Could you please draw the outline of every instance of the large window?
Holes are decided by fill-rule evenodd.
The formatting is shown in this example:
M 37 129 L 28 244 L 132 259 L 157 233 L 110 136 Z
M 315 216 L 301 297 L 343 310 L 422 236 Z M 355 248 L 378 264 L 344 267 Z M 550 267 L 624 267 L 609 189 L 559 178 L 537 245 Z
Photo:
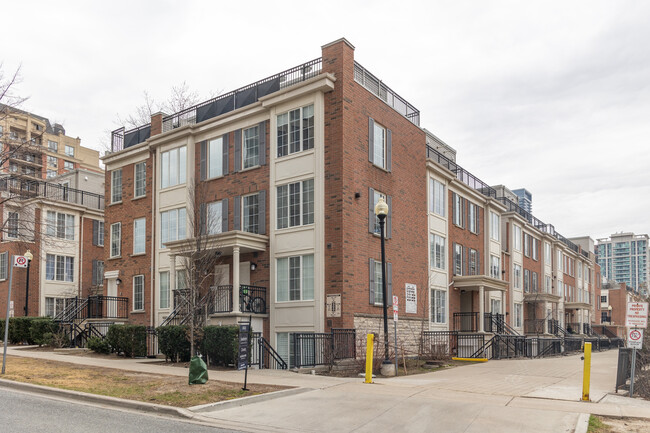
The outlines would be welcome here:
M 446 291 L 433 289 L 431 292 L 432 309 L 431 314 L 431 321 L 435 323 L 446 323 Z
M 122 169 L 118 169 L 111 172 L 111 203 L 117 203 L 122 201 Z
M 72 282 L 74 281 L 74 257 L 62 256 L 60 255 L 46 254 L 46 280 Z
M 551 247 L 550 243 L 546 242 L 544 242 L 545 260 L 545 264 L 550 266 L 551 264 Z
M 277 259 L 277 302 L 289 301 L 314 300 L 314 255 L 304 255 L 281 258 Z
M 313 224 L 314 220 L 314 181 L 311 179 L 300 182 L 297 182 L 277 187 L 277 228 L 279 229 L 309 224 Z
M 513 277 L 514 287 L 518 289 L 522 288 L 521 282 L 522 272 L 522 268 L 519 264 L 514 264 L 513 267 Z
M 224 210 L 223 201 L 215 201 L 207 204 L 206 213 L 206 223 L 205 232 L 208 234 L 216 234 L 224 232 L 223 228 Z
M 186 147 L 184 146 L 161 153 L 161 187 L 164 188 L 186 183 L 186 167 L 187 163 L 186 158 Z
M 165 309 L 170 307 L 170 273 L 167 271 L 163 272 L 160 272 L 159 285 L 159 305 L 161 309 Z
M 243 130 L 243 137 L 242 160 L 243 162 L 242 167 L 245 169 L 259 165 L 260 165 L 260 152 L 265 150 L 260 150 L 260 139 L 259 126 L 255 126 Z
M 200 176 L 201 180 L 212 179 L 223 176 L 228 173 L 228 166 L 229 158 L 228 154 L 229 142 L 229 134 L 224 134 L 226 135 L 201 142 L 200 154 Z
M 74 229 L 75 219 L 74 215 L 65 214 L 53 211 L 47 211 L 46 216 L 46 235 L 69 240 L 74 240 Z
M 470 249 L 469 252 L 468 275 L 481 275 L 480 258 L 480 252 L 474 249 Z
M 441 216 L 445 217 L 445 185 L 437 180 L 430 178 L 430 182 L 429 189 L 430 187 L 429 211 Z
M 521 251 L 522 247 L 522 228 L 516 225 L 513 225 L 513 246 L 514 250 L 519 251 Z
M 18 238 L 19 234 L 19 217 L 18 212 L 8 212 L 7 227 L 7 236 L 10 238 Z
M 459 244 L 454 244 L 453 255 L 454 275 L 463 276 L 463 246 Z
M 47 156 L 47 165 L 52 167 L 57 168 L 58 164 L 58 158 L 54 156 Z
M 254 194 L 242 197 L 243 216 L 242 225 L 244 231 L 252 233 L 259 233 L 260 214 L 259 201 L 259 194 Z
M 391 197 L 384 194 L 369 187 L 369 232 L 371 233 L 380 234 L 381 227 L 380 229 L 379 219 L 375 214 L 374 209 L 380 198 L 384 199 L 388 206 L 389 210 L 388 214 L 385 219 L 384 231 L 385 230 L 385 238 L 391 238 L 392 226 L 392 211 L 393 213 Z
M 58 143 L 54 141 L 48 140 L 48 149 L 53 152 L 58 152 Z
M 445 238 L 436 234 L 430 234 L 430 259 L 431 267 L 434 268 L 443 270 L 446 268 L 445 263 Z
M 92 260 L 92 277 L 91 284 L 94 286 L 99 286 L 103 285 L 104 273 L 104 262 L 100 260 Z
M 532 257 L 534 260 L 538 260 L 539 248 L 539 242 L 536 238 L 532 237 Z
M 370 258 L 369 276 L 370 300 L 370 304 L 377 305 L 383 305 L 383 301 L 382 270 L 381 261 L 376 261 Z M 387 305 L 392 305 L 392 263 L 386 263 L 386 273 Z
M 8 275 L 8 262 L 9 256 L 8 252 L 2 252 L 4 253 L 0 253 L 0 280 L 6 280 Z
M 499 215 L 493 212 L 490 212 L 490 235 L 491 239 L 498 241 L 500 240 L 500 219 Z
M 69 145 L 65 145 L 65 155 L 67 156 L 74 157 L 75 151 L 74 147 Z
M 133 307 L 134 311 L 139 311 L 144 310 L 144 275 L 137 275 L 133 277 Z
M 110 257 L 119 257 L 121 254 L 121 223 L 115 223 L 111 225 L 110 242 Z
M 454 192 L 452 195 L 452 219 L 454 224 L 460 227 L 465 227 L 465 208 L 466 200 Z
M 133 232 L 133 254 L 141 254 L 145 253 L 146 227 L 146 222 L 145 218 L 134 219 Z
M 146 193 L 146 162 L 143 162 L 135 164 L 134 169 L 135 180 L 134 184 L 134 198 L 143 197 Z
M 514 305 L 515 315 L 514 326 L 519 329 L 522 325 L 522 304 L 520 303 L 515 303 Z
M 498 256 L 492 255 L 490 257 L 490 276 L 493 278 L 499 279 L 501 278 L 500 265 L 500 259 Z
M 64 169 L 70 171 L 74 170 L 74 162 L 70 161 L 64 160 Z
M 538 289 L 538 276 L 537 272 L 532 271 L 531 285 L 531 289 L 533 293 L 537 293 Z
M 373 153 L 372 160 L 373 164 L 382 168 L 386 168 L 387 152 L 387 132 L 385 128 L 379 124 L 373 121 L 373 123 L 371 134 L 371 138 L 372 152 Z
M 168 242 L 187 238 L 186 237 L 186 208 L 180 208 L 162 212 L 161 213 L 161 248 L 166 248 L 165 245 Z
M 93 241 L 92 241 L 94 246 L 104 246 L 104 223 L 103 221 L 93 220 Z
M 50 317 L 56 317 L 60 313 L 65 310 L 66 304 L 66 298 L 50 297 L 45 297 L 45 316 Z
M 310 105 L 305 107 L 297 109 L 281 114 L 277 116 L 277 156 L 280 157 L 290 154 L 311 149 L 314 147 L 314 106 Z
M 524 269 L 524 292 L 528 293 L 529 291 L 530 293 L 530 272 L 528 269 Z
M 479 206 L 476 205 L 468 201 L 468 227 L 471 233 L 479 234 L 480 221 L 479 220 Z

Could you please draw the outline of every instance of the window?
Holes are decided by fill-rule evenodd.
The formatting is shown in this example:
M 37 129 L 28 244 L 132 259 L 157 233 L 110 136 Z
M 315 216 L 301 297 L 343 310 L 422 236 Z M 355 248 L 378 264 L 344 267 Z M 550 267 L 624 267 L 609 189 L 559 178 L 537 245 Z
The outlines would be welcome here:
M 243 130 L 243 155 L 242 153 L 243 161 L 242 167 L 245 169 L 259 165 L 260 165 L 260 141 L 259 126 L 255 126 Z
M 297 109 L 281 114 L 277 116 L 277 156 L 280 157 L 290 154 L 311 149 L 314 147 L 314 105 Z
M 440 236 L 436 234 L 430 234 L 430 267 L 443 270 L 446 268 L 445 263 L 445 238 Z
M 545 262 L 546 265 L 551 265 L 551 246 L 548 242 L 544 242 Z
M 380 234 L 381 230 L 379 219 L 375 214 L 375 207 L 381 197 L 383 198 L 389 208 L 389 212 L 384 221 L 385 238 L 391 238 L 392 226 L 392 202 L 391 197 L 384 194 L 369 187 L 369 233 Z
M 480 254 L 477 250 L 471 249 L 470 248 L 469 255 L 469 274 L 467 275 L 480 275 Z
M 48 140 L 48 149 L 53 152 L 58 152 L 58 143 L 54 141 Z
M 176 273 L 176 289 L 184 289 L 188 287 L 187 273 L 186 270 L 178 270 Z
M 545 292 L 549 294 L 552 294 L 552 283 L 551 276 L 547 275 L 545 277 Z
M 144 309 L 144 275 L 137 275 L 133 277 L 133 307 L 134 311 L 140 311 Z
M 165 188 L 185 183 L 186 181 L 186 168 L 187 164 L 186 157 L 186 147 L 184 146 L 161 153 L 161 188 Z
M 499 279 L 501 278 L 500 267 L 500 259 L 498 256 L 492 255 L 490 257 L 490 276 L 493 278 Z
M 146 227 L 146 222 L 145 218 L 134 219 L 133 232 L 133 254 L 141 254 L 145 253 Z
M 46 177 L 49 179 L 57 176 L 57 174 L 58 174 L 56 170 L 47 169 L 46 173 Z
M 314 220 L 314 181 L 311 179 L 300 182 L 297 182 L 277 187 L 277 228 L 279 229 L 309 224 L 313 224 Z
M 528 234 L 524 234 L 524 254 L 526 257 L 530 257 L 531 253 L 530 252 L 530 242 L 531 238 Z
M 46 280 L 73 282 L 74 280 L 74 257 L 46 254 Z
M 514 242 L 513 249 L 517 251 L 521 251 L 522 243 L 522 228 L 516 225 L 513 225 L 513 233 L 514 233 L 513 237 Z
M 514 304 L 515 316 L 515 321 L 514 326 L 519 329 L 522 325 L 522 304 L 520 303 L 516 303 Z
M 463 276 L 463 249 L 462 245 L 458 244 L 454 244 L 453 256 L 454 268 L 454 275 Z
M 102 221 L 93 220 L 93 245 L 96 246 L 104 246 L 104 222 Z
M 146 195 L 146 162 L 143 162 L 135 164 L 134 169 L 135 184 L 134 188 L 134 198 L 142 197 Z
M 180 208 L 162 212 L 161 213 L 161 248 L 166 248 L 165 243 L 186 238 L 186 208 Z
M 65 155 L 67 156 L 74 157 L 75 151 L 74 147 L 69 145 L 65 145 Z
M 538 276 L 537 272 L 532 271 L 532 279 L 531 288 L 533 293 L 537 293 L 538 289 Z
M 442 290 L 435 290 L 435 289 L 431 291 L 432 306 L 431 317 L 431 321 L 435 323 L 446 323 L 446 291 Z
M 99 286 L 103 285 L 104 267 L 104 262 L 100 260 L 92 260 L 92 286 Z
M 558 250 L 557 253 L 557 268 L 559 272 L 561 272 L 563 271 L 563 267 L 562 252 Z
M 381 261 L 375 261 L 374 259 L 370 259 L 369 274 L 369 282 L 370 304 L 375 305 L 383 305 L 382 268 Z M 386 280 L 387 302 L 387 306 L 392 304 L 392 263 L 386 263 Z
M 64 160 L 64 169 L 70 171 L 74 170 L 74 163 L 70 161 Z M 121 178 L 120 181 L 121 183 Z M 121 188 L 121 185 L 120 186 Z
M 498 241 L 500 240 L 499 229 L 500 231 L 500 219 L 499 215 L 493 212 L 490 212 L 490 235 L 491 239 Z
M 529 291 L 530 293 L 530 271 L 526 269 L 524 269 L 524 292 L 528 293 Z
M 429 211 L 441 216 L 445 217 L 445 185 L 442 183 L 434 179 L 430 179 L 430 196 Z
M 533 260 L 537 260 L 539 259 L 538 255 L 539 249 L 539 241 L 535 238 L 530 237 L 532 238 L 532 256 Z
M 212 179 L 222 176 L 228 172 L 228 160 L 229 162 L 228 152 L 229 134 L 222 135 L 224 136 L 201 142 L 200 146 L 200 176 L 201 180 Z
M 468 218 L 469 228 L 470 232 L 477 234 L 479 233 L 479 207 L 471 202 L 468 202 Z
M 601 296 L 601 303 L 607 303 L 607 296 L 605 295 L 606 296 Z
M 7 227 L 7 236 L 10 238 L 18 238 L 19 234 L 19 227 L 18 212 L 8 212 Z
M 161 309 L 165 309 L 170 307 L 170 275 L 168 271 L 164 272 L 160 272 L 159 285 L 159 304 Z
M 457 194 L 453 192 L 452 197 L 453 204 L 452 202 L 453 209 L 452 207 L 452 219 L 454 224 L 461 227 L 465 228 L 465 222 L 464 218 L 465 214 L 465 200 Z
M 54 156 L 47 156 L 47 165 L 55 168 L 58 166 L 58 158 Z
M 252 195 L 244 196 L 243 199 L 243 230 L 247 232 L 254 233 L 259 233 L 260 212 L 259 203 L 259 197 L 257 193 Z
M 207 204 L 207 208 L 205 233 L 210 234 L 217 234 L 223 232 L 223 221 L 224 217 L 223 212 L 223 201 L 218 201 L 216 202 L 212 202 Z
M 47 211 L 46 216 L 46 235 L 56 237 L 61 239 L 74 240 L 74 229 L 75 219 L 74 215 L 65 214 L 53 211 Z
M 119 257 L 121 254 L 121 223 L 115 223 L 111 225 L 110 244 L 110 257 Z
M 304 255 L 302 256 L 297 256 L 281 258 L 277 258 L 277 302 L 289 301 L 314 300 L 314 255 Z
M 369 119 L 369 137 L 370 161 L 375 165 L 390 171 L 390 135 L 390 131 L 374 121 L 373 119 Z
M 121 202 L 122 198 L 122 169 L 118 169 L 111 172 L 111 202 L 116 203 Z
M 521 283 L 521 279 L 522 269 L 520 265 L 516 264 L 514 264 L 514 270 L 513 272 L 514 276 L 513 280 L 514 284 L 514 287 L 520 289 L 522 288 Z
M 64 310 L 66 306 L 66 302 L 65 298 L 45 297 L 45 316 L 52 317 L 54 318 Z
M 0 253 L 0 280 L 6 280 L 8 275 L 8 252 L 2 252 L 4 253 Z

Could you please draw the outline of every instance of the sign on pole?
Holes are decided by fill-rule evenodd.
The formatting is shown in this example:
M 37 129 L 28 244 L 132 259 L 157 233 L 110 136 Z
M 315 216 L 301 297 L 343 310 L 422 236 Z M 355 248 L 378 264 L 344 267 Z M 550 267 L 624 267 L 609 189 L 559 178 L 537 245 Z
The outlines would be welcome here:
M 244 386 L 241 390 L 248 391 L 247 386 L 248 359 L 249 355 L 249 335 L 251 327 L 251 322 L 246 323 L 244 322 L 239 324 L 239 335 L 238 339 L 239 343 L 238 358 L 237 366 L 239 370 L 245 370 Z
M 647 328 L 648 316 L 648 302 L 628 302 L 627 306 L 626 323 L 626 327 L 631 328 Z
M 397 322 L 398 320 L 399 303 L 398 296 L 394 295 L 393 296 L 393 309 L 394 321 Z
M 642 349 L 643 335 L 643 329 L 629 329 L 627 337 L 627 347 L 634 349 Z
M 13 256 L 14 258 L 13 263 L 13 267 L 23 268 L 27 268 L 28 264 L 28 259 L 24 256 Z

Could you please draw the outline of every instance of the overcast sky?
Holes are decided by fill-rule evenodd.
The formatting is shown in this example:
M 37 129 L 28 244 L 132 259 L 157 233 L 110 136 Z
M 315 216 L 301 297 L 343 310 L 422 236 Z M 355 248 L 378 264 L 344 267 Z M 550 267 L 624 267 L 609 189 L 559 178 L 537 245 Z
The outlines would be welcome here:
M 229 91 L 320 56 L 320 46 L 344 36 L 356 47 L 354 58 L 421 111 L 421 124 L 457 150 L 457 162 L 487 183 L 527 188 L 533 195 L 533 214 L 567 237 L 589 235 L 596 239 L 618 231 L 649 232 L 650 191 L 650 1 L 375 1 L 371 2 L 333 1 L 326 2 L 162 1 L 95 2 L 83 1 L 13 1 L 4 3 L 0 49 L 5 75 L 22 64 L 22 82 L 15 90 L 29 99 L 22 108 L 64 124 L 68 135 L 81 137 L 84 146 L 100 149 L 109 141 L 106 131 L 116 128 L 117 115 L 126 116 L 142 101 L 144 89 L 159 101 L 167 97 L 172 86 L 184 82 L 204 96 Z

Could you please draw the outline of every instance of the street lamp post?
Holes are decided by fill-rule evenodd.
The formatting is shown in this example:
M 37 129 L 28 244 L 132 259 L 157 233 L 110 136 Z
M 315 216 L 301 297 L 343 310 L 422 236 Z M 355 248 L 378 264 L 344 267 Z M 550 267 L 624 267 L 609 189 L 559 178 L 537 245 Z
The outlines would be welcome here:
M 387 312 L 387 291 L 386 270 L 385 247 L 385 220 L 388 214 L 389 209 L 383 198 L 380 197 L 374 209 L 375 213 L 379 220 L 381 235 L 381 255 L 382 277 L 382 293 L 384 336 L 385 355 L 382 367 L 387 366 L 393 367 L 393 365 L 389 360 L 388 343 L 389 339 L 388 335 Z
M 33 256 L 29 249 L 24 255 L 28 262 L 27 261 L 27 266 L 26 271 L 27 269 L 26 280 L 26 285 L 25 306 L 24 308 L 25 316 L 28 316 L 28 310 L 29 288 L 29 279 L 30 273 L 29 275 L 30 266 Z

